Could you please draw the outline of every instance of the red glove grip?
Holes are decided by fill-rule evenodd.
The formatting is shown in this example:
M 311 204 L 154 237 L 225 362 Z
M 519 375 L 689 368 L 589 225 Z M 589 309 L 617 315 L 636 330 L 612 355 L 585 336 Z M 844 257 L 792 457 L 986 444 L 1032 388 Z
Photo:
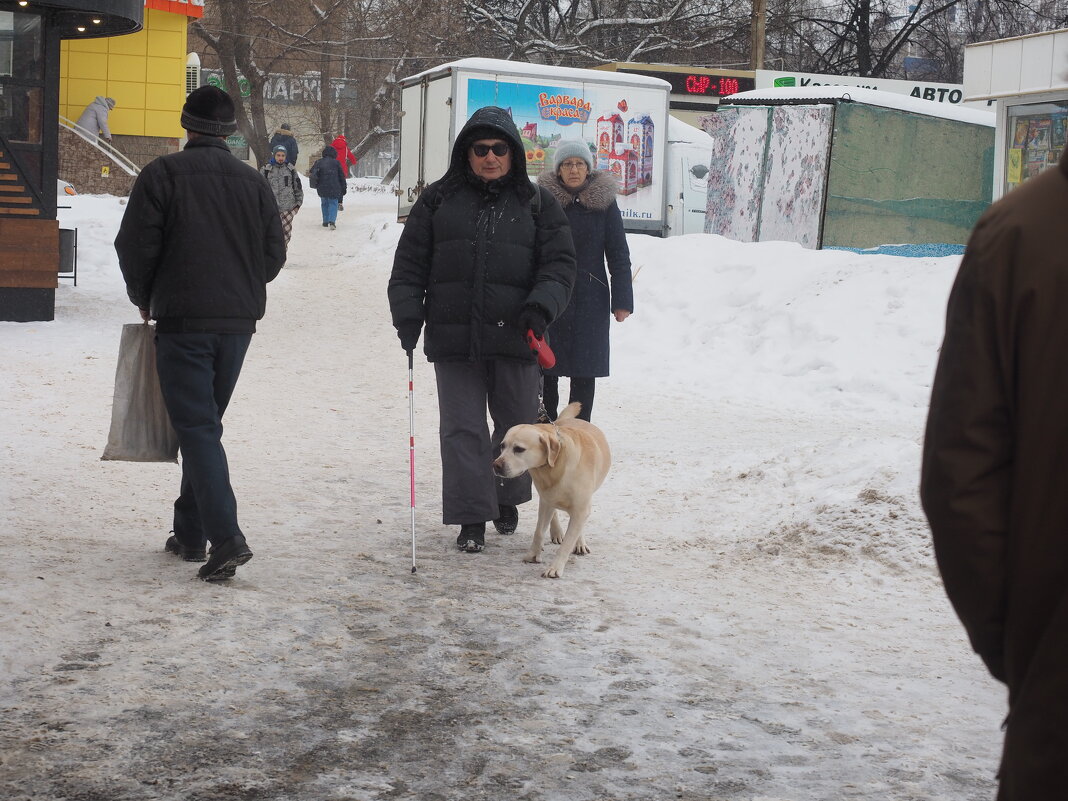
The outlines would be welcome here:
M 538 338 L 531 329 L 528 329 L 526 336 L 528 345 L 537 358 L 539 366 L 544 369 L 551 369 L 556 363 L 555 356 L 548 344 L 542 338 Z

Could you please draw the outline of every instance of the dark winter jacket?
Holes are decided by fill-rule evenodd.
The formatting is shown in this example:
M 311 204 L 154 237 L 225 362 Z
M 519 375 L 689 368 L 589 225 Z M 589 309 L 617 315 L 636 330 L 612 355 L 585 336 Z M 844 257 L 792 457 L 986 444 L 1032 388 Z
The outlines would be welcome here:
M 309 185 L 317 190 L 319 197 L 342 199 L 347 191 L 347 181 L 341 166 L 336 157 L 336 150 L 331 146 L 326 146 L 323 151 L 323 157 L 314 164 L 309 171 Z
M 981 217 L 970 239 L 949 299 L 946 330 L 933 387 L 923 455 L 921 498 L 931 527 L 937 560 L 948 594 L 975 648 L 993 675 L 1008 684 L 1009 708 L 1001 772 L 1000 801 L 1043 801 L 1064 797 L 1068 786 L 1068 530 L 1068 493 L 1065 488 L 1068 435 L 1068 230 L 1068 152 L 1057 166 L 1031 178 L 989 208 Z
M 286 148 L 286 163 L 296 165 L 299 150 L 298 145 L 296 140 L 288 130 L 280 128 L 275 131 L 270 141 L 270 149 L 272 153 L 277 145 L 281 145 Z
M 574 249 L 566 217 L 551 193 L 537 190 L 527 178 L 525 157 L 518 131 L 505 111 L 491 107 L 476 111 L 455 140 L 450 165 L 444 177 L 427 188 L 416 201 L 398 243 L 388 294 L 394 324 L 398 329 L 425 324 L 424 351 L 430 361 L 467 361 L 504 358 L 528 362 L 535 361 L 517 324 L 523 306 L 534 305 L 549 322 L 557 318 L 567 304 L 575 277 Z M 512 168 L 509 176 L 485 183 L 469 169 L 467 150 L 473 139 L 499 136 L 512 144 Z
M 554 376 L 595 377 L 609 376 L 609 333 L 613 310 L 633 311 L 633 299 L 630 256 L 620 212 L 616 202 L 617 184 L 610 172 L 592 171 L 586 184 L 575 194 L 565 187 L 556 174 L 550 171 L 539 175 L 539 184 L 552 192 L 564 209 L 570 224 L 577 255 L 577 272 L 574 290 L 568 307 L 549 329 L 551 345 L 556 357 L 556 366 L 547 373 Z M 605 268 L 606 256 L 611 283 Z
M 232 156 L 223 139 L 205 136 L 190 140 L 182 151 L 155 159 L 142 170 L 133 187 L 115 243 L 121 269 L 131 301 L 140 308 L 149 308 L 161 331 L 252 332 L 265 311 L 267 283 L 277 276 L 285 260 L 285 248 L 277 204 L 267 180 L 256 170 Z
M 284 163 L 280 165 L 273 160 L 265 165 L 261 171 L 269 183 L 274 194 L 280 212 L 284 212 L 301 206 L 303 202 L 303 189 L 300 175 L 292 164 Z

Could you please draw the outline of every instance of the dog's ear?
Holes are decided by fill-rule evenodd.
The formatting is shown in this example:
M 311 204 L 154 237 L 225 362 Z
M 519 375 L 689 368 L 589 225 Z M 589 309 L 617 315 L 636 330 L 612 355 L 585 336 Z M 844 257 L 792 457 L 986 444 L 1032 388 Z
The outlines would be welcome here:
M 546 455 L 546 461 L 550 468 L 554 466 L 561 449 L 561 442 L 556 432 L 542 432 L 540 436 Z

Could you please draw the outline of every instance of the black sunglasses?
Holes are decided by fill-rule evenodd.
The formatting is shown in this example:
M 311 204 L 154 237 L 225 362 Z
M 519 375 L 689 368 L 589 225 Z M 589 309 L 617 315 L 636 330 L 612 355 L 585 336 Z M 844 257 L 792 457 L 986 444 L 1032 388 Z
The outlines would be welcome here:
M 486 157 L 491 150 L 495 156 L 502 157 L 510 152 L 510 147 L 507 143 L 501 142 L 497 142 L 492 145 L 488 145 L 483 143 L 472 144 L 471 149 L 476 156 L 480 158 Z

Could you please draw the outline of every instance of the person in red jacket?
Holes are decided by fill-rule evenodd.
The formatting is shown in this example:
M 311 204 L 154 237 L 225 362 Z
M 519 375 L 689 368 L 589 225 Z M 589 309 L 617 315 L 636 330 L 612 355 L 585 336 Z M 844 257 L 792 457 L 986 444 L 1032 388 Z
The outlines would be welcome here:
M 337 158 L 341 165 L 346 177 L 349 177 L 349 166 L 355 166 L 358 160 L 348 147 L 345 136 L 342 134 L 336 137 L 331 144 L 337 152 Z

